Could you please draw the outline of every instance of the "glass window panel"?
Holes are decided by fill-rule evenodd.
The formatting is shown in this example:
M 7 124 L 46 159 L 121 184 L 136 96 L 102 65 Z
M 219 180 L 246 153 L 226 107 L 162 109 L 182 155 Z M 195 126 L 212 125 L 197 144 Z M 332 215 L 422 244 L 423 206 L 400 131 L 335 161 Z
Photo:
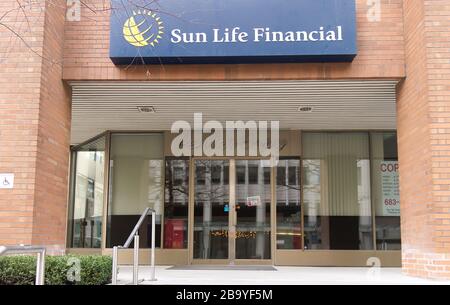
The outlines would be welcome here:
M 206 172 L 206 170 L 204 166 L 199 166 L 195 168 L 196 174 L 196 183 L 199 185 L 205 185 L 206 181 L 206 176 L 205 178 Z
M 278 186 L 282 186 L 286 185 L 287 181 L 286 172 L 286 168 L 284 166 L 281 166 L 277 167 L 277 173 L 276 178 L 277 184 Z
M 220 166 L 213 166 L 211 169 L 211 180 L 213 184 L 219 184 L 221 183 L 222 175 L 222 167 Z
M 222 173 L 224 181 L 224 185 L 228 185 L 229 183 L 229 166 L 224 164 Z
M 69 220 L 69 233 L 70 247 L 75 248 L 99 248 L 101 247 L 104 188 L 105 136 L 93 142 L 85 145 L 79 148 L 73 153 L 75 158 L 74 171 L 74 185 L 72 207 L 72 215 Z
M 277 230 L 276 243 L 278 249 L 302 249 L 301 206 L 301 198 L 299 181 L 298 176 L 300 172 L 300 160 L 298 159 L 283 159 L 279 161 L 278 168 L 288 168 L 289 176 L 289 183 L 284 185 L 278 184 L 276 189 L 277 199 Z M 285 174 L 286 170 L 277 170 L 277 173 Z
M 270 184 L 271 182 L 271 169 L 268 167 L 264 167 L 264 184 Z
M 376 243 L 378 250 L 401 250 L 400 213 L 399 180 L 397 150 L 397 138 L 395 132 L 381 133 L 376 132 L 371 134 L 372 159 L 372 183 L 373 197 L 375 209 Z
M 249 184 L 258 184 L 258 167 L 253 165 L 252 166 L 248 166 L 248 176 Z
M 358 250 L 366 250 L 373 249 L 370 181 L 369 140 L 368 133 L 312 133 L 304 133 L 302 137 L 304 182 L 303 187 L 305 249 Z
M 189 159 L 183 159 L 167 158 L 165 164 L 165 192 L 164 223 L 164 248 L 173 249 L 178 249 L 187 248 L 188 232 L 188 213 L 189 191 Z
M 186 181 L 185 172 L 185 168 L 180 166 L 181 167 L 177 167 L 173 166 L 175 167 L 171 167 L 170 175 L 171 181 L 172 182 L 174 186 L 182 186 L 184 185 Z M 166 164 L 172 166 L 172 164 L 167 164 L 167 161 Z
M 289 166 L 288 169 L 288 184 L 291 185 L 297 185 L 297 179 L 298 167 Z
M 113 134 L 111 138 L 110 167 L 110 190 L 108 214 L 107 246 L 111 247 L 123 244 L 133 229 L 145 208 L 149 207 L 156 210 L 156 246 L 161 247 L 161 223 L 163 207 L 162 203 L 163 189 L 163 134 Z M 151 214 L 145 220 L 139 232 L 140 236 L 140 247 L 149 248 L 151 244 Z
M 242 165 L 236 165 L 237 179 L 237 184 L 246 184 L 246 167 Z

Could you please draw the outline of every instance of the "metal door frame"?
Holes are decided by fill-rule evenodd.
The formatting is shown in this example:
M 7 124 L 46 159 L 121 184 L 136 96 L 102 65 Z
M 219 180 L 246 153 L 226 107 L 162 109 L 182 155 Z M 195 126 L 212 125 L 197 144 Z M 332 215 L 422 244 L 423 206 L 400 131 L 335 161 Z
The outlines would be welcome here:
M 276 217 L 275 196 L 275 183 L 276 167 L 271 167 L 271 179 L 270 188 L 271 192 L 270 215 L 271 241 L 271 259 L 235 259 L 236 231 L 237 218 L 236 211 L 236 160 L 268 160 L 268 158 L 254 157 L 190 157 L 189 190 L 189 210 L 188 214 L 189 218 L 188 233 L 189 264 L 226 265 L 272 265 L 275 260 L 275 224 Z M 229 160 L 229 204 L 228 229 L 228 259 L 194 259 L 194 212 L 195 190 L 195 160 Z

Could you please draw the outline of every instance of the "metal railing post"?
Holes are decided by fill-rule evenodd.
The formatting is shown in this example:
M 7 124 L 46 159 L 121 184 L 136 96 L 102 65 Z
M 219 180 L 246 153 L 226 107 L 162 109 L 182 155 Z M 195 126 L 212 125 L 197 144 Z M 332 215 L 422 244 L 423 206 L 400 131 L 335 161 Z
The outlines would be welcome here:
M 136 234 L 134 237 L 134 246 L 133 265 L 133 285 L 138 285 L 138 276 L 139 258 L 139 236 L 136 232 Z
M 113 248 L 113 254 L 112 271 L 112 285 L 117 285 L 118 267 L 118 248 L 119 247 L 115 246 Z
M 36 272 L 35 285 L 45 285 L 45 262 L 46 248 L 42 246 L 29 246 L 21 245 L 19 246 L 0 246 L 0 256 L 4 255 L 15 254 L 32 254 L 37 253 L 36 268 Z
M 155 275 L 155 237 L 156 217 L 156 213 L 153 209 L 152 211 L 152 227 L 151 246 L 151 256 L 150 260 L 151 266 L 151 276 L 150 280 L 153 281 L 155 281 L 156 280 Z
M 138 277 L 139 273 L 139 229 L 144 221 L 146 217 L 151 211 L 152 219 L 152 225 L 151 248 L 151 255 L 150 259 L 151 271 L 151 281 L 156 281 L 155 272 L 155 256 L 156 216 L 156 211 L 150 208 L 146 208 L 142 214 L 128 238 L 123 246 L 117 246 L 113 247 L 112 285 L 117 285 L 118 271 L 118 249 L 127 249 L 131 244 L 134 238 L 133 261 L 133 284 L 138 285 L 139 281 Z
M 41 250 L 43 251 L 38 252 L 37 257 L 36 276 L 35 285 L 44 285 L 45 281 L 45 259 L 46 249 Z

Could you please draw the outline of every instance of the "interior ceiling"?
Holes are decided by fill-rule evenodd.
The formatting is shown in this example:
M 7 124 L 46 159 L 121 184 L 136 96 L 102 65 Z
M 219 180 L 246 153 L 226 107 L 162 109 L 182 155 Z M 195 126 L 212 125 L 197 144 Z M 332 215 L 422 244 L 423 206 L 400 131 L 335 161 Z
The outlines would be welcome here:
M 227 120 L 279 120 L 281 129 L 300 129 L 307 130 L 396 129 L 396 80 L 365 80 L 363 81 L 233 81 L 223 82 L 191 81 L 154 82 L 71 82 L 73 91 L 72 102 L 72 129 L 71 140 L 72 144 L 78 144 L 107 130 L 123 131 L 130 130 L 136 131 L 147 130 L 170 130 L 172 123 L 178 120 L 193 122 L 193 114 L 199 112 L 203 113 L 203 121 L 216 120 L 223 122 Z M 141 106 L 153 106 L 156 113 L 142 113 L 137 110 Z M 303 113 L 298 111 L 299 106 L 309 106 L 314 108 L 312 112 Z

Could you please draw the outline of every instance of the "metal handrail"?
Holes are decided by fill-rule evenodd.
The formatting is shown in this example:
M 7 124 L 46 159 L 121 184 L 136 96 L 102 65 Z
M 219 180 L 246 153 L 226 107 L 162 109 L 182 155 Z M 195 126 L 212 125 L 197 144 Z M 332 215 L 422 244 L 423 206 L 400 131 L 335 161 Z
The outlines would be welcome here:
M 150 208 L 146 208 L 142 214 L 128 238 L 123 246 L 123 248 L 128 248 L 133 240 L 134 237 L 138 231 L 149 212 L 154 212 L 154 210 Z
M 133 284 L 137 285 L 139 281 L 138 279 L 139 265 L 139 230 L 146 216 L 151 212 L 152 218 L 152 225 L 151 248 L 151 255 L 150 259 L 151 267 L 151 276 L 150 281 L 155 281 L 155 238 L 156 216 L 156 211 L 150 208 L 146 208 L 139 219 L 131 233 L 126 241 L 123 246 L 114 246 L 113 249 L 112 284 L 117 286 L 118 264 L 118 249 L 128 249 L 134 239 L 133 258 Z
M 24 254 L 37 253 L 37 257 L 36 276 L 35 285 L 44 285 L 45 273 L 45 260 L 46 248 L 41 246 L 29 246 L 22 245 L 18 246 L 0 246 L 0 256 L 4 255 L 15 254 Z

